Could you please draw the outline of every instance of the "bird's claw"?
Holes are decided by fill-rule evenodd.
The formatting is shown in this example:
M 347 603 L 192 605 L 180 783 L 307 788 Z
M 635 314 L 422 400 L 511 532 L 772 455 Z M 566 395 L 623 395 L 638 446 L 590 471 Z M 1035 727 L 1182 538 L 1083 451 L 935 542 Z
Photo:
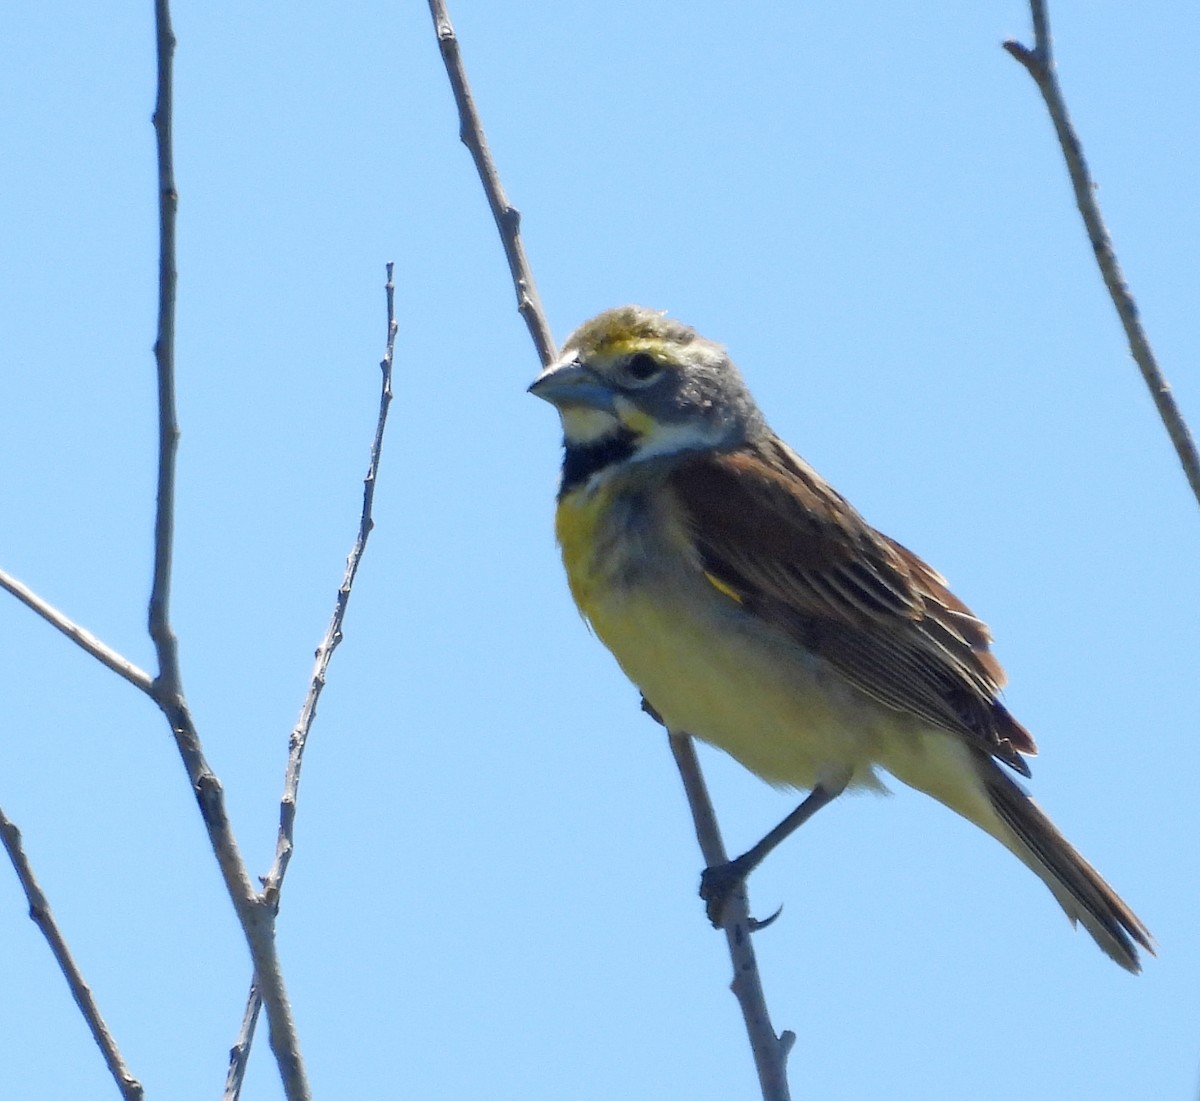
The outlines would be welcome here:
M 751 932 L 757 932 L 768 927 L 775 922 L 782 912 L 783 908 L 782 902 L 778 909 L 767 918 L 761 920 L 751 917 L 749 920 L 749 927 Z

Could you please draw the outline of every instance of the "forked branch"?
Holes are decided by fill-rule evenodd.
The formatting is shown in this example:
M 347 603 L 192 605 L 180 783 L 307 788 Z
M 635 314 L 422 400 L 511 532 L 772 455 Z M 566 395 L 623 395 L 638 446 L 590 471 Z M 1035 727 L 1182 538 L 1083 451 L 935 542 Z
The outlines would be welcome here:
M 178 198 L 173 169 L 172 111 L 174 36 L 171 25 L 168 0 L 155 0 L 157 71 L 157 100 L 154 115 L 158 165 L 160 240 L 158 329 L 155 350 L 158 388 L 159 444 L 153 578 L 149 615 L 149 631 L 157 652 L 159 671 L 150 692 L 167 719 L 186 770 L 226 886 L 246 938 L 270 1023 L 271 1042 L 288 1101 L 309 1101 L 311 1094 L 299 1049 L 298 1038 L 276 950 L 273 909 L 254 890 L 227 816 L 221 785 L 207 763 L 183 693 L 176 643 L 169 616 L 174 517 L 175 459 L 179 435 L 175 401 L 174 350 L 176 270 L 175 227 Z

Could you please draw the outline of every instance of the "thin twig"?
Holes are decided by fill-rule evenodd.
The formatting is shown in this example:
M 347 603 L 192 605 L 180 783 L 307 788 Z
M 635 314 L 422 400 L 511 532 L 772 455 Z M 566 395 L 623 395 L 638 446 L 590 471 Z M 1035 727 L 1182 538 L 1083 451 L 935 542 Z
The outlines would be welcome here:
M 278 913 L 281 889 L 293 851 L 295 814 L 304 752 L 333 652 L 343 639 L 342 626 L 352 589 L 373 523 L 373 502 L 383 442 L 392 395 L 392 372 L 397 326 L 394 307 L 394 264 L 386 264 L 387 278 L 386 288 L 387 332 L 385 353 L 381 362 L 381 390 L 377 423 L 364 484 L 363 500 L 357 537 L 348 558 L 329 624 L 317 651 L 308 691 L 289 741 L 289 754 L 280 809 L 280 821 L 274 864 L 263 880 L 262 899 Z M 238 1038 L 231 1050 L 223 1101 L 238 1101 L 257 1019 L 260 997 L 256 980 L 251 985 Z
M 151 695 L 153 684 L 151 676 L 71 620 L 14 577 L 0 569 L 0 587 L 6 590 L 46 621 L 107 667 L 144 692 Z
M 183 692 L 176 641 L 169 620 L 169 605 L 174 516 L 175 462 L 179 432 L 176 414 L 174 372 L 175 290 L 175 227 L 178 198 L 174 179 L 172 141 L 172 70 L 175 39 L 171 26 L 168 0 L 155 0 L 157 78 L 157 100 L 154 114 L 159 184 L 160 241 L 158 332 L 155 347 L 158 386 L 159 452 L 155 525 L 153 582 L 149 613 L 149 629 L 160 667 L 151 692 L 170 724 L 231 900 L 246 938 L 270 1023 L 271 1043 L 288 1101 L 310 1101 L 311 1097 L 275 945 L 273 908 L 256 895 L 229 823 L 220 783 L 206 762 Z
M 519 305 L 543 366 L 551 362 L 555 354 L 555 347 L 519 237 L 519 217 L 503 191 L 468 84 L 458 43 L 443 0 L 428 0 L 441 53 L 458 108 L 461 140 L 470 150 L 498 228 L 508 261 Z M 735 971 L 733 990 L 742 1007 L 766 1101 L 786 1101 L 788 1095 L 785 1074 L 786 1057 L 796 1037 L 790 1031 L 777 1038 L 767 1014 L 748 930 L 749 916 L 743 892 L 740 904 L 731 899 L 725 928 Z M 705 847 L 715 838 L 720 860 L 704 856 L 710 867 L 725 860 L 717 823 L 690 740 L 685 736 L 671 739 L 673 753 L 686 791 L 698 838 Z
M 316 652 L 309 690 L 289 740 L 290 751 L 280 809 L 280 820 L 275 861 L 263 882 L 263 897 L 278 910 L 278 896 L 292 854 L 295 811 L 304 752 L 333 653 L 342 641 L 342 628 L 352 589 L 373 525 L 372 511 L 383 442 L 392 395 L 392 378 L 395 338 L 397 333 L 394 305 L 394 265 L 388 262 L 386 287 L 387 335 L 384 356 L 380 363 L 381 386 L 376 428 L 370 451 L 368 469 L 365 476 L 359 527 L 353 547 L 347 558 L 344 575 L 335 599 L 335 604 L 327 630 Z
M 1128 288 L 1098 206 L 1095 184 L 1089 172 L 1080 141 L 1070 120 L 1056 75 L 1046 6 L 1043 0 L 1030 0 L 1035 39 L 1031 49 L 1012 39 L 1002 45 L 1031 75 L 1043 97 L 1054 126 L 1068 169 L 1076 201 L 1104 281 L 1126 334 L 1131 353 L 1149 390 L 1196 499 L 1200 504 L 1200 458 L 1188 427 L 1151 349 L 1140 319 L 1138 307 Z
M 222 1101 L 237 1101 L 240 1096 L 262 1002 L 256 981 L 252 980 L 244 1011 L 243 1018 L 237 1039 L 230 1050 L 225 1088 L 222 1097 Z
M 516 293 L 519 312 L 524 319 L 543 366 L 553 359 L 556 349 L 540 300 L 520 235 L 520 213 L 508 200 L 491 154 L 466 76 L 456 35 L 443 0 L 428 0 L 443 61 L 451 85 L 460 120 L 460 139 L 471 153 L 500 235 Z
M 22 844 L 21 833 L 17 826 L 0 809 L 0 840 L 9 856 L 29 903 L 29 914 L 44 936 L 70 988 L 72 995 L 98 1046 L 123 1098 L 127 1101 L 142 1101 L 144 1094 L 142 1086 L 126 1065 L 113 1037 L 101 1015 L 90 988 L 85 981 L 56 922 L 47 899 L 36 880 Z
M 734 971 L 731 989 L 738 1001 L 750 1041 L 764 1101 L 789 1101 L 790 1093 L 787 1078 L 787 1059 L 797 1037 L 789 1030 L 777 1035 L 771 1022 L 751 940 L 754 926 L 744 884 L 730 894 L 722 912 L 722 927 L 726 937 Z M 682 777 L 700 848 L 707 867 L 717 867 L 729 861 L 690 735 L 668 734 L 670 747 Z

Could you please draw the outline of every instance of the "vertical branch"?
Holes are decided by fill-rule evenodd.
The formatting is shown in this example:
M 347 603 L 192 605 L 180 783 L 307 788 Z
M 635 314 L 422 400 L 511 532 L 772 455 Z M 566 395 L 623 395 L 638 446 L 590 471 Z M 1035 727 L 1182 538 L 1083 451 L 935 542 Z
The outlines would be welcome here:
M 36 880 L 24 850 L 18 827 L 0 810 L 0 840 L 9 856 L 30 906 L 30 916 L 41 931 L 67 981 L 73 997 L 86 1022 L 112 1076 L 125 1101 L 142 1101 L 144 1094 L 143 1087 L 126 1065 L 113 1037 L 101 1015 L 91 990 L 85 981 L 55 920 L 48 901 Z
M 1045 0 L 1031 0 L 1031 12 L 1035 37 L 1032 49 L 1012 39 L 1002 45 L 1031 75 L 1044 99 L 1066 162 L 1077 206 L 1081 215 L 1100 271 L 1126 335 L 1130 351 L 1141 372 L 1194 495 L 1200 504 L 1200 461 L 1193 438 L 1153 353 L 1140 320 L 1139 311 L 1116 257 L 1111 238 L 1103 221 L 1096 197 L 1096 189 L 1085 159 L 1081 143 L 1069 117 L 1056 74 Z
M 351 592 L 373 524 L 373 503 L 385 429 L 392 396 L 392 374 L 397 326 L 394 307 L 394 263 L 386 264 L 387 280 L 386 286 L 387 336 L 384 356 L 380 363 L 381 390 L 377 423 L 364 484 L 363 500 L 357 537 L 348 558 L 330 622 L 317 650 L 309 687 L 296 726 L 291 733 L 274 863 L 263 881 L 262 899 L 277 915 L 280 902 L 280 892 L 294 848 L 294 826 L 303 757 L 333 652 L 343 639 L 342 627 Z M 258 981 L 256 977 L 251 984 L 239 1034 L 231 1050 L 223 1101 L 235 1101 L 239 1098 L 261 1003 Z
M 442 58 L 454 96 L 460 120 L 460 139 L 471 153 L 502 242 L 518 302 L 518 311 L 524 319 L 543 367 L 553 360 L 556 349 L 540 300 L 520 235 L 520 213 L 508 200 L 490 152 L 461 58 L 458 41 L 443 0 L 428 0 Z
M 159 422 L 159 453 L 155 523 L 153 579 L 149 610 L 149 632 L 156 648 L 160 668 L 158 678 L 169 695 L 179 693 L 179 673 L 176 642 L 168 621 L 173 542 L 175 466 L 179 431 L 177 421 L 174 380 L 174 352 L 176 289 L 176 219 L 178 200 L 174 177 L 172 124 L 173 114 L 173 58 L 176 41 L 171 25 L 168 0 L 155 0 L 157 60 L 157 98 L 153 121 L 156 134 L 160 229 L 158 326 L 154 349 L 157 368 Z
M 255 893 L 227 816 L 220 784 L 206 761 L 183 694 L 176 642 L 169 619 L 169 606 L 174 516 L 175 459 L 179 434 L 175 404 L 174 353 L 176 279 L 175 227 L 178 198 L 174 178 L 172 132 L 173 53 L 176 42 L 171 26 L 168 0 L 155 0 L 157 75 L 157 99 L 153 120 L 156 133 L 160 224 L 159 307 L 155 351 L 158 387 L 159 445 L 153 579 L 149 611 L 149 630 L 160 666 L 150 692 L 169 722 L 227 888 L 244 932 L 267 1009 L 272 1045 L 288 1101 L 308 1101 L 311 1097 L 275 945 L 273 910 Z
M 486 142 L 482 124 L 469 87 L 458 43 L 443 0 L 428 0 L 440 50 L 459 113 L 461 139 L 471 153 L 504 247 L 522 315 L 523 315 L 543 366 L 551 362 L 556 350 L 537 294 L 533 277 L 519 237 L 519 215 L 507 199 Z M 768 1016 L 749 935 L 750 921 L 744 890 L 730 900 L 725 928 L 735 972 L 732 987 L 741 1005 L 759 1075 L 765 1101 L 788 1101 L 785 1060 L 795 1038 L 789 1031 L 777 1037 Z M 725 862 L 719 830 L 689 736 L 671 737 L 672 749 L 688 798 L 696 830 L 709 865 Z M 709 850 L 722 853 L 720 859 L 710 858 Z

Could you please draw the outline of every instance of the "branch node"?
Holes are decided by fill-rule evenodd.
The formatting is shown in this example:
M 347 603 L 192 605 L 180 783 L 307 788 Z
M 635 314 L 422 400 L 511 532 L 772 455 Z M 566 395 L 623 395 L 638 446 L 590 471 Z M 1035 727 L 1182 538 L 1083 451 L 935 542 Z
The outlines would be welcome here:
M 1019 62 L 1027 67 L 1033 66 L 1037 60 L 1034 51 L 1015 39 L 1010 39 L 1002 42 L 1002 47 Z

